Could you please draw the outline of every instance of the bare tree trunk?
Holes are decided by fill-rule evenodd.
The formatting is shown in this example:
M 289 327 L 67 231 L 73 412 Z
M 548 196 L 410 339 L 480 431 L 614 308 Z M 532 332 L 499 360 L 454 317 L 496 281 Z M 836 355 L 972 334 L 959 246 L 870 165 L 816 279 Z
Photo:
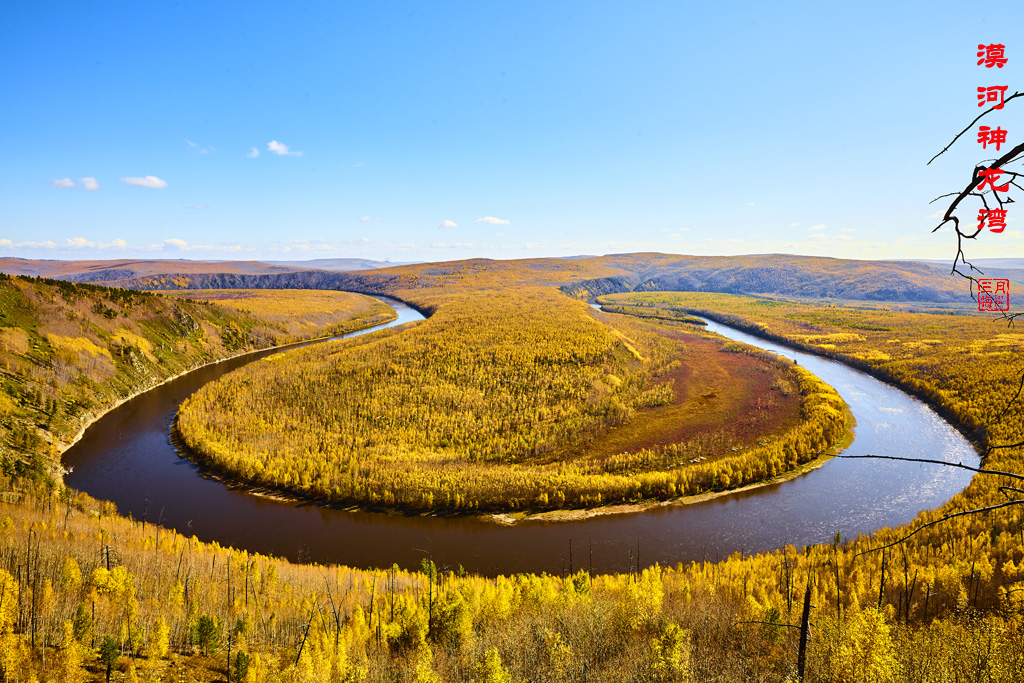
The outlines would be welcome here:
M 807 581 L 801 618 L 800 633 L 797 665 L 798 669 L 798 679 L 803 682 L 805 673 L 807 644 L 809 632 L 809 615 L 811 607 L 811 578 L 810 571 L 808 571 Z

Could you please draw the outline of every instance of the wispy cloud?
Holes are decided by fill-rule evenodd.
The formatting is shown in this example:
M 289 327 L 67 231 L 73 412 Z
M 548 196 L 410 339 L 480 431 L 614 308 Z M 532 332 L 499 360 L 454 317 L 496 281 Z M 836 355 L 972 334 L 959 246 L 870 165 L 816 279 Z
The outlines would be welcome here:
M 212 148 L 202 146 L 190 140 L 186 140 L 186 143 L 189 148 L 190 149 L 200 154 L 208 154 Z
M 249 158 L 255 158 L 259 157 L 260 153 L 259 149 L 253 146 L 246 155 Z
M 79 180 L 82 184 L 83 189 L 87 191 L 96 191 L 101 187 L 95 177 L 84 177 Z
M 473 222 L 477 224 L 496 225 L 510 225 L 510 221 L 490 216 L 486 216 L 477 220 Z
M 207 205 L 194 205 L 187 207 L 190 209 L 200 210 L 208 208 L 207 207 Z
M 817 231 L 820 230 L 824 230 L 828 227 L 824 224 L 819 224 L 809 227 L 811 228 L 808 229 Z
M 439 227 L 442 228 L 457 228 L 458 224 L 456 222 L 449 220 L 443 220 Z M 476 221 L 479 222 L 481 221 Z
M 185 251 L 189 250 L 189 246 L 186 241 L 176 238 L 169 238 L 164 241 L 164 248 L 173 251 Z
M 155 189 L 162 189 L 168 186 L 167 182 L 155 176 L 147 176 L 143 177 L 128 177 L 120 178 L 121 181 L 128 185 Z
M 65 178 L 63 179 L 56 179 L 51 181 L 51 186 L 58 188 L 70 188 L 74 187 L 74 182 L 69 178 Z
M 367 215 L 368 216 L 364 216 L 359 219 L 362 222 L 375 222 L 380 221 L 383 219 L 379 217 L 374 217 Z
M 267 146 L 267 150 L 278 155 L 293 156 L 303 156 L 303 151 L 294 151 L 290 149 L 288 145 L 272 139 Z

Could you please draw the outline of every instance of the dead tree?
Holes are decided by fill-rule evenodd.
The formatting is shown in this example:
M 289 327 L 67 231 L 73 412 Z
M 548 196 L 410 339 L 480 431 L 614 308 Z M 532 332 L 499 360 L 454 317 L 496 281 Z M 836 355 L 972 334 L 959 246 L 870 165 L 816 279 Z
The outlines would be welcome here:
M 993 208 L 990 203 L 1001 209 L 1014 202 L 1011 196 L 1000 197 L 992 182 L 986 190 L 983 172 L 998 168 L 1007 179 L 1007 187 L 1011 185 L 1018 190 L 1024 190 L 1020 182 L 1024 174 L 1006 167 L 1024 159 L 1024 143 L 1020 143 L 997 158 L 984 160 L 976 164 L 970 180 L 962 190 L 941 195 L 935 198 L 932 203 L 951 197 L 940 222 L 931 232 L 936 232 L 948 224 L 952 224 L 957 240 L 957 252 L 954 259 L 951 273 L 969 280 L 972 300 L 977 300 L 978 279 L 975 275 L 984 275 L 982 271 L 967 259 L 964 246 L 965 240 L 975 240 L 985 227 L 982 223 L 975 229 L 962 226 L 956 212 L 968 197 L 980 198 L 982 208 L 986 210 Z M 984 117 L 995 110 L 994 105 L 978 116 L 966 127 L 954 137 L 952 141 L 929 161 L 929 165 L 949 149 Z M 1020 313 L 1005 311 L 1001 317 L 1011 324 Z M 1024 96 L 1023 92 L 1016 92 L 1005 99 L 1000 109 L 1016 98 Z

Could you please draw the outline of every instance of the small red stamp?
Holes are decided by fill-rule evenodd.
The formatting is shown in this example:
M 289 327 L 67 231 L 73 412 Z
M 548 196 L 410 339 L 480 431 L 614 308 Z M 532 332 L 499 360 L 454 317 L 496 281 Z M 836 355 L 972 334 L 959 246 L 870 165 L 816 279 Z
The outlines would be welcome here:
M 1000 312 L 1009 310 L 1009 279 L 978 279 L 978 310 L 985 312 Z

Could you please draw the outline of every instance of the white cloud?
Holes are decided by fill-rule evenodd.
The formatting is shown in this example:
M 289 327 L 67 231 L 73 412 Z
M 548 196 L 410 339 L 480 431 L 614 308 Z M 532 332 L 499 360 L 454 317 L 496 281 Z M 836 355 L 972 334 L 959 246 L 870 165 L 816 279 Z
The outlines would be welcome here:
M 86 239 L 79 237 L 74 238 L 68 238 L 66 241 L 68 246 L 77 249 L 85 248 L 90 247 L 95 247 L 96 243 L 88 241 Z
M 82 183 L 83 189 L 89 191 L 97 191 L 100 187 L 98 182 L 95 177 L 84 177 L 78 180 Z
M 486 216 L 477 220 L 473 222 L 477 224 L 496 225 L 509 225 L 511 221 L 489 216 Z
M 0 246 L 10 246 L 12 245 L 12 241 L 10 239 L 4 238 L 0 238 Z
M 175 238 L 165 239 L 164 244 L 167 249 L 174 251 L 185 251 L 189 249 L 188 243 L 183 240 Z
M 120 178 L 121 181 L 129 185 L 154 189 L 162 189 L 167 187 L 168 183 L 165 181 L 155 176 L 146 176 L 144 177 L 128 177 Z
M 189 140 L 185 140 L 190 149 L 194 150 L 201 154 L 209 154 L 210 148 L 203 147 Z
M 791 223 L 789 227 L 797 227 L 801 224 L 798 222 L 793 222 L 795 223 Z
M 458 224 L 453 221 L 449 220 L 443 220 L 439 227 L 442 228 L 457 228 Z
M 190 209 L 194 209 L 199 210 L 208 208 L 207 207 L 207 205 L 193 205 L 188 207 Z
M 252 149 L 245 155 L 249 158 L 255 158 L 259 157 L 260 153 L 259 149 L 255 147 L 250 148 Z
M 37 249 L 39 248 L 52 249 L 57 246 L 53 241 L 48 240 L 40 242 L 21 242 L 11 245 L 16 248 L 22 248 Z
M 119 248 L 126 248 L 127 244 L 125 240 L 117 238 L 112 241 L 112 246 Z
M 286 144 L 273 140 L 268 143 L 267 147 L 268 151 L 272 152 L 279 155 L 298 156 L 302 156 L 304 152 L 298 151 L 292 151 Z
M 809 228 L 811 230 L 824 230 L 828 227 L 824 224 L 816 224 L 818 225 L 814 225 Z
M 65 178 L 63 179 L 56 179 L 50 182 L 52 187 L 59 188 L 70 188 L 74 186 L 74 182 L 69 178 Z
M 380 221 L 383 219 L 379 217 L 374 217 L 367 215 L 368 216 L 364 216 L 359 219 L 362 222 L 375 222 Z

